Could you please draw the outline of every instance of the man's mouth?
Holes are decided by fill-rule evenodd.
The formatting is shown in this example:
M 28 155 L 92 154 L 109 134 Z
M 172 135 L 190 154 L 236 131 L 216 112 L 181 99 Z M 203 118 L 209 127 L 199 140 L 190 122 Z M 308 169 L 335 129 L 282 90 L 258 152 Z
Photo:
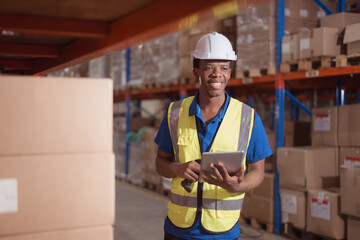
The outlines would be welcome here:
M 220 82 L 210 82 L 209 84 L 212 88 L 217 89 L 221 89 L 221 87 L 222 83 Z

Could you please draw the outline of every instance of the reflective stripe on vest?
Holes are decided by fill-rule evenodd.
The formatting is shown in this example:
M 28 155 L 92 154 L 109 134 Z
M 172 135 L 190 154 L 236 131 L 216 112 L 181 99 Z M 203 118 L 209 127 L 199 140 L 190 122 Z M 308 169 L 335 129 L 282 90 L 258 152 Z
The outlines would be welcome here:
M 178 100 L 180 101 L 173 102 L 171 107 L 170 120 L 170 124 L 169 129 L 170 127 L 170 133 L 172 137 L 171 140 L 172 138 L 173 147 L 176 154 L 175 155 L 175 162 L 179 162 L 179 156 L 178 158 L 179 148 L 177 142 L 178 141 L 178 137 L 177 133 L 178 127 L 179 117 L 180 109 L 182 102 L 182 100 Z
M 202 206 L 204 209 L 217 210 L 236 210 L 241 209 L 243 203 L 243 199 L 237 200 L 239 199 L 233 200 L 223 200 L 209 199 L 206 198 L 202 199 Z M 170 201 L 175 204 L 181 206 L 183 206 L 193 208 L 197 208 L 197 198 L 192 197 L 188 196 L 183 196 L 176 194 L 172 193 L 170 196 Z

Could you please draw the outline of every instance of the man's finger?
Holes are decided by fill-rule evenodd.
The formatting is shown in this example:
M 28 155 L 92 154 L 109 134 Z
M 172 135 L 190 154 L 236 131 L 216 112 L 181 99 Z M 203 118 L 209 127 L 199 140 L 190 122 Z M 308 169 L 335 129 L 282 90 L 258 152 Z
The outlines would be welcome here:
M 212 168 L 214 172 L 215 177 L 216 175 L 217 180 L 222 182 L 223 181 L 223 177 L 220 173 L 217 167 L 212 163 L 210 164 L 210 168 Z

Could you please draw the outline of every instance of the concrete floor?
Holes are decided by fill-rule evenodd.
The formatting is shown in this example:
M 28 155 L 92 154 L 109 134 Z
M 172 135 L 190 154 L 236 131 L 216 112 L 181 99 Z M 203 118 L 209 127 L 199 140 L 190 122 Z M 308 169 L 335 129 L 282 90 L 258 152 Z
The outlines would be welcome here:
M 168 198 L 165 196 L 149 190 L 135 186 L 125 182 L 116 180 L 116 216 L 114 228 L 114 240 L 163 240 L 163 226 L 164 220 L 167 214 L 167 206 Z M 241 239 L 258 239 L 277 240 L 275 239 L 285 240 L 286 238 L 271 234 L 261 230 L 252 228 L 246 224 L 241 224 L 240 227 L 242 234 Z

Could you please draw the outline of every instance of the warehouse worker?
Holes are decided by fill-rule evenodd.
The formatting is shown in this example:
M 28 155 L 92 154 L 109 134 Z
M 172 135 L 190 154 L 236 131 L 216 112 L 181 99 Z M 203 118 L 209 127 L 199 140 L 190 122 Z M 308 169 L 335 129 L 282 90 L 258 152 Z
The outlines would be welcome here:
M 200 82 L 199 90 L 194 96 L 171 103 L 161 125 L 155 140 L 158 146 L 156 161 L 157 172 L 164 177 L 172 178 L 170 200 L 168 207 L 168 215 L 164 222 L 165 240 L 184 239 L 219 240 L 224 239 L 228 240 L 237 239 L 240 235 L 238 222 L 245 191 L 249 191 L 257 186 L 262 182 L 264 175 L 264 159 L 272 154 L 261 120 L 252 108 L 231 97 L 224 91 L 231 75 L 231 61 L 235 61 L 237 58 L 229 40 L 221 34 L 215 32 L 203 36 L 198 42 L 196 47 L 192 54 L 193 66 L 193 73 Z M 210 163 L 210 167 L 215 171 L 212 175 L 206 172 L 200 172 L 203 180 L 199 179 L 200 164 L 193 160 L 201 159 L 202 152 L 223 152 L 226 151 L 242 151 L 246 152 L 244 159 L 246 163 L 241 168 L 235 175 L 230 176 L 220 158 L 216 165 Z M 191 181 L 191 192 L 187 192 L 180 183 L 185 179 Z M 247 165 L 247 174 L 243 173 Z

